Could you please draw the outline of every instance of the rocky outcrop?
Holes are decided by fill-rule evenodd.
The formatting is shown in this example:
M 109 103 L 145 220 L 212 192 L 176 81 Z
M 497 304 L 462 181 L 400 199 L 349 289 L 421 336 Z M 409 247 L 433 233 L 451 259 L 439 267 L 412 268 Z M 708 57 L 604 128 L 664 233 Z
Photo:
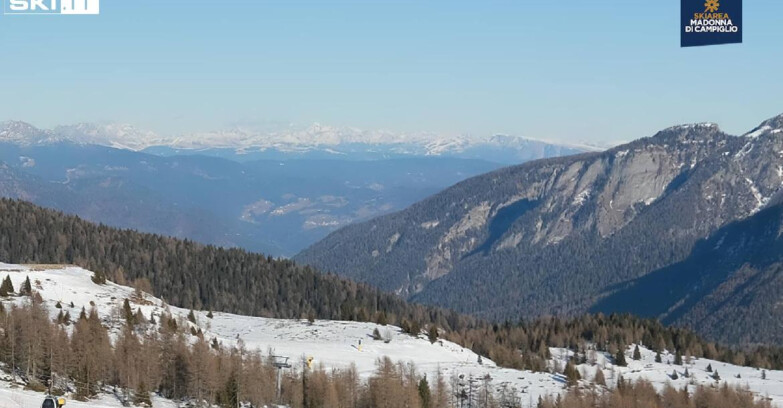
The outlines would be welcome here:
M 783 117 L 770 119 L 745 136 L 729 136 L 712 123 L 670 127 L 653 136 L 602 152 L 542 160 L 503 169 L 464 181 L 401 212 L 342 229 L 297 255 L 296 260 L 404 294 L 420 302 L 434 303 L 493 318 L 515 318 L 552 313 L 583 313 L 612 287 L 685 259 L 696 242 L 727 224 L 753 215 L 774 201 L 783 186 Z M 388 236 L 400 234 L 392 250 L 387 252 Z

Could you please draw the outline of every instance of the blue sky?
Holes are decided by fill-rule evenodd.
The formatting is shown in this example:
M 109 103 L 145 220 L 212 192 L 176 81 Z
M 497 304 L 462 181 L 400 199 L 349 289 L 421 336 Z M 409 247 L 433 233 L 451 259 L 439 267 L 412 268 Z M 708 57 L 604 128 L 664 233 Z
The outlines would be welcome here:
M 0 119 L 22 119 L 42 127 L 82 121 L 120 121 L 168 134 L 225 128 L 237 123 L 283 122 L 331 124 L 410 131 L 484 134 L 498 132 L 565 141 L 611 141 L 635 139 L 676 123 L 713 121 L 734 134 L 744 132 L 768 117 L 783 113 L 783 3 L 779 0 L 744 0 L 744 44 L 679 49 L 679 1 L 594 0 L 438 1 L 398 1 L 136 0 L 102 0 L 100 16 L 0 16 Z

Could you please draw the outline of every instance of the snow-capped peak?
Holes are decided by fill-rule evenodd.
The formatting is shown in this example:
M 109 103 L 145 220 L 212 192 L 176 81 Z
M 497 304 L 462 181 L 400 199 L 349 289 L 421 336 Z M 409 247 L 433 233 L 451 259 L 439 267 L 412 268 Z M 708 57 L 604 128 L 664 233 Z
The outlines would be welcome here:
M 760 125 L 744 135 L 745 137 L 754 138 L 764 135 L 769 134 L 775 134 L 783 132 L 783 114 L 774 117 L 769 119 L 761 123 Z
M 75 125 L 65 126 L 59 126 L 53 130 L 54 133 L 61 136 L 65 139 L 80 144 L 94 144 L 133 150 L 141 150 L 152 145 L 162 142 L 164 139 L 153 132 L 149 131 L 140 130 L 129 124 L 117 123 L 93 124 L 95 123 L 80 123 Z
M 26 122 L 20 121 L 7 121 L 0 123 L 0 142 L 9 142 L 24 145 L 31 145 L 51 142 L 53 138 L 53 132 L 39 129 Z
M 362 152 L 387 152 L 392 155 L 431 156 L 459 155 L 469 158 L 495 159 L 485 156 L 487 148 L 510 157 L 504 161 L 514 162 L 549 157 L 548 149 L 565 150 L 569 153 L 602 150 L 597 148 L 550 142 L 503 134 L 483 136 L 443 134 L 431 132 L 397 132 L 383 129 L 377 130 L 367 130 L 346 126 L 331 126 L 317 122 L 305 127 L 291 125 L 272 128 L 235 127 L 230 129 L 173 136 L 162 136 L 150 131 L 141 130 L 131 125 L 118 123 L 83 123 L 57 127 L 52 130 L 41 130 L 23 122 L 8 122 L 0 129 L 0 140 L 20 144 L 40 144 L 58 141 L 67 141 L 80 144 L 92 144 L 139 151 L 152 147 L 165 147 L 188 150 L 221 149 L 232 149 L 239 153 L 272 149 L 282 152 L 328 151 L 343 154 Z M 468 153 L 472 148 L 474 153 Z

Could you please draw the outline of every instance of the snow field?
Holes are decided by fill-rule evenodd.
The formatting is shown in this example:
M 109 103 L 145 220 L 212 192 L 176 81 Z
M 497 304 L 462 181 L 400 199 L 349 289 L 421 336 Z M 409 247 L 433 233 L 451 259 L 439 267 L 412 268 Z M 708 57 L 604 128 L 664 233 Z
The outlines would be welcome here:
M 427 375 L 432 385 L 437 372 L 441 372 L 448 384 L 453 376 L 472 376 L 479 380 L 489 375 L 496 390 L 504 387 L 516 389 L 523 407 L 536 402 L 539 396 L 551 395 L 563 392 L 565 380 L 561 374 L 539 373 L 501 368 L 484 356 L 480 365 L 478 354 L 443 339 L 431 344 L 424 334 L 415 338 L 405 334 L 397 327 L 357 322 L 317 320 L 311 324 L 305 320 L 289 320 L 244 316 L 215 312 L 210 320 L 206 311 L 195 311 L 196 323 L 210 342 L 214 338 L 226 345 L 236 345 L 241 341 L 247 350 L 258 350 L 265 354 L 271 349 L 275 355 L 289 356 L 295 369 L 300 370 L 302 358 L 313 357 L 315 366 L 340 369 L 354 365 L 362 378 L 367 378 L 374 372 L 376 361 L 383 356 L 395 362 L 414 363 L 418 372 Z M 9 275 L 17 291 L 28 275 L 34 288 L 44 300 L 53 318 L 58 314 L 57 303 L 76 320 L 83 306 L 87 310 L 94 306 L 104 322 L 116 336 L 124 323 L 119 312 L 125 299 L 129 299 L 134 312 L 139 307 L 148 320 L 153 315 L 158 323 L 162 314 L 171 313 L 184 323 L 190 310 L 167 305 L 161 300 L 146 294 L 139 300 L 132 288 L 108 282 L 104 285 L 97 285 L 91 281 L 92 272 L 77 267 L 48 265 L 12 265 L 0 263 L 0 280 Z M 582 385 L 589 386 L 598 366 L 602 367 L 608 385 L 613 386 L 621 374 L 627 380 L 647 379 L 660 390 L 668 383 L 678 388 L 700 384 L 709 386 L 718 384 L 705 369 L 709 364 L 720 373 L 721 382 L 748 388 L 760 398 L 769 398 L 776 406 L 783 407 L 783 371 L 766 370 L 766 379 L 761 379 L 761 369 L 736 366 L 711 360 L 683 358 L 684 366 L 675 366 L 673 354 L 662 353 L 662 363 L 655 363 L 654 351 L 640 347 L 642 359 L 638 361 L 631 360 L 633 345 L 626 351 L 628 367 L 613 366 L 608 356 L 599 352 L 590 354 L 596 365 L 584 364 L 577 366 L 583 378 Z M 39 407 L 43 394 L 9 388 L 7 382 L 0 381 L 0 407 Z M 87 404 L 69 401 L 68 407 L 120 407 L 115 397 L 105 395 Z M 552 347 L 550 365 L 562 368 L 572 352 Z M 391 338 L 390 342 L 372 340 L 371 336 L 375 328 L 383 335 Z M 155 399 L 155 407 L 173 406 L 170 401 Z M 672 380 L 669 376 L 675 369 L 680 379 Z M 683 374 L 687 366 L 692 378 L 684 378 Z M 24 302 L 27 298 L 14 298 L 13 302 Z

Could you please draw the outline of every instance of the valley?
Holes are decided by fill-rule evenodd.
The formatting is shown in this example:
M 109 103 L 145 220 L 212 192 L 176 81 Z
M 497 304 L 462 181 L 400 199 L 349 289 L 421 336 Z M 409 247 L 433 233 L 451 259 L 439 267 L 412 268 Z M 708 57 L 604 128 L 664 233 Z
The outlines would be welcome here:
M 276 256 L 291 256 L 342 226 L 399 210 L 461 180 L 501 167 L 499 160 L 522 161 L 582 151 L 518 138 L 502 139 L 515 141 L 517 147 L 482 150 L 496 142 L 466 139 L 456 144 L 475 153 L 465 154 L 436 148 L 424 137 L 411 138 L 410 147 L 426 145 L 430 148 L 404 149 L 392 141 L 383 142 L 383 137 L 348 129 L 312 128 L 297 135 L 244 134 L 240 136 L 210 135 L 213 144 L 179 146 L 183 139 L 169 140 L 124 124 L 61 126 L 51 130 L 37 128 L 24 122 L 10 121 L 0 125 L 0 196 L 23 199 L 109 225 L 174 236 L 226 247 L 239 247 Z M 499 156 L 497 150 L 519 152 L 517 158 Z M 346 151 L 337 153 L 338 146 L 346 146 Z M 289 148 L 278 146 L 285 141 Z

